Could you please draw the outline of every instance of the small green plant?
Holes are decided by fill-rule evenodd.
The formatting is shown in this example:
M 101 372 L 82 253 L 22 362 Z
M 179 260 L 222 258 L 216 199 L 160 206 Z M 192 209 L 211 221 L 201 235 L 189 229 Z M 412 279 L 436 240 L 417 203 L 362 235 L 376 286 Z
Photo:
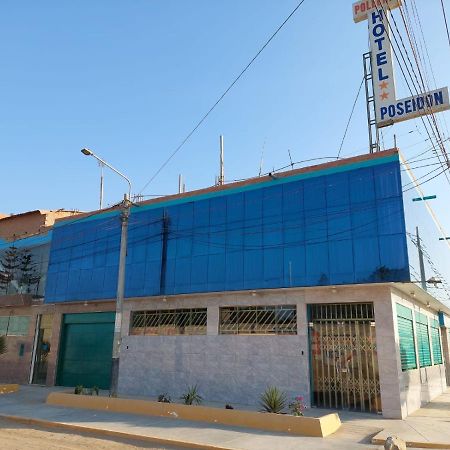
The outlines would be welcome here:
M 303 416 L 304 414 L 304 410 L 306 409 L 306 405 L 304 403 L 304 397 L 302 396 L 298 396 L 294 398 L 294 400 L 289 404 L 289 408 L 293 416 Z
M 7 352 L 6 337 L 2 335 L 0 335 L 0 355 L 5 354 Z
M 269 386 L 264 393 L 260 396 L 260 404 L 264 411 L 272 413 L 280 414 L 285 407 L 287 402 L 286 395 L 284 392 L 280 391 L 277 387 L 273 386 Z
M 193 405 L 194 403 L 197 405 L 201 404 L 203 398 L 199 395 L 198 390 L 198 385 L 188 387 L 187 392 L 181 396 L 181 398 L 184 402 L 185 405 Z
M 84 390 L 84 386 L 82 385 L 77 385 L 74 390 L 74 394 L 77 395 L 82 395 Z
M 171 403 L 171 398 L 167 393 L 163 393 L 158 396 L 158 402 L 167 403 Z
M 97 386 L 93 386 L 89 391 L 89 395 L 94 395 L 98 396 L 99 394 L 99 388 Z

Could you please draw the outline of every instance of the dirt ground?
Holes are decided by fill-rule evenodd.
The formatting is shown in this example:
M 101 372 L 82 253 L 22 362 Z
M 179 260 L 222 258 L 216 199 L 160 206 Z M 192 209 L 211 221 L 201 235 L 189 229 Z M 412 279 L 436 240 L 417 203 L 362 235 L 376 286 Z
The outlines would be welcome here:
M 78 450 L 82 449 L 91 450 L 125 450 L 140 449 L 163 450 L 180 450 L 173 447 L 162 447 L 157 445 L 144 442 L 112 439 L 106 439 L 102 436 L 91 434 L 72 434 L 66 431 L 34 427 L 0 419 L 0 450 Z

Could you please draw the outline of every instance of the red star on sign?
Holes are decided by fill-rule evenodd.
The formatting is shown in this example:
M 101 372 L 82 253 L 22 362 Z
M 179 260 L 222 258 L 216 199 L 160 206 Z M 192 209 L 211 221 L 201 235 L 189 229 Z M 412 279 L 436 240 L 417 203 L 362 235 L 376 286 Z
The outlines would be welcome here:
M 385 81 L 379 85 L 380 89 L 387 89 L 389 84 L 390 83 L 388 83 Z
M 380 96 L 381 100 L 385 100 L 388 99 L 388 94 L 387 92 L 383 92 Z

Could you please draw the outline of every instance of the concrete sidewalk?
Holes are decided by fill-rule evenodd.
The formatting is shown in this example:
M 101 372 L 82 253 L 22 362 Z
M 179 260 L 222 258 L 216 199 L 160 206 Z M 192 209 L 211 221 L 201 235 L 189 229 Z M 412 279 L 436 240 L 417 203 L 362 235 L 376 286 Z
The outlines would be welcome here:
M 384 419 L 380 416 L 342 411 L 339 412 L 343 426 L 338 432 L 327 438 L 298 437 L 279 433 L 272 433 L 249 429 L 155 417 L 56 407 L 45 404 L 46 396 L 53 391 L 64 391 L 68 388 L 49 388 L 30 386 L 22 386 L 18 393 L 0 395 L 0 416 L 35 425 L 56 427 L 77 432 L 94 432 L 108 436 L 119 437 L 182 447 L 221 450 L 292 450 L 300 448 L 307 450 L 335 449 L 340 450 L 352 450 L 376 448 L 371 444 L 381 445 L 389 435 L 395 435 L 406 441 L 409 447 L 430 448 L 450 448 L 450 390 L 403 421 Z M 316 416 L 331 412 L 327 410 L 308 410 L 308 415 Z
M 384 442 L 389 435 L 395 434 L 407 443 L 408 447 L 423 448 L 431 448 L 450 449 L 450 389 L 448 391 L 414 413 L 405 420 L 387 424 L 383 431 L 373 437 L 373 443 L 379 443 Z
M 172 419 L 95 411 L 79 409 L 69 409 L 45 405 L 46 396 L 53 390 L 67 390 L 65 389 L 22 386 L 20 392 L 0 396 L 0 416 L 37 426 L 52 426 L 80 432 L 94 432 L 106 435 L 190 448 L 236 450 L 292 450 L 300 448 L 315 450 L 329 449 L 344 450 L 356 450 L 367 449 L 371 436 L 382 428 L 359 427 L 352 424 L 346 424 L 335 434 L 327 438 L 316 438 L 292 436 L 284 434 L 266 432 L 250 429 L 215 425 Z

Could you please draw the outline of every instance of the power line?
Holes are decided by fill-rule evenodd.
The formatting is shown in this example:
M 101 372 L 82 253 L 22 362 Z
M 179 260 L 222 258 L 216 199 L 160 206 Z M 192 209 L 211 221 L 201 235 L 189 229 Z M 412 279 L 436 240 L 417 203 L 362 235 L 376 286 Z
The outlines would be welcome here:
M 182 148 L 191 137 L 218 105 L 245 73 L 285 25 L 303 4 L 306 0 L 301 0 L 284 21 L 270 37 L 251 60 L 221 95 L 207 112 L 203 116 L 188 134 L 153 175 L 140 191 L 139 194 L 141 194 L 166 166 L 172 159 Z
M 387 9 L 380 5 L 384 12 L 384 16 L 383 21 L 385 25 L 392 33 L 397 49 L 395 48 L 389 35 L 387 36 L 405 81 L 408 88 L 412 96 L 415 95 L 406 75 L 404 68 L 398 54 L 400 54 L 401 58 L 417 95 L 419 95 L 421 87 L 410 58 L 397 24 L 395 18 L 392 14 L 391 8 L 387 4 L 387 7 L 391 13 L 391 17 L 396 30 L 393 29 L 389 20 L 387 20 Z M 434 125 L 436 128 L 439 138 L 433 128 L 433 125 L 429 116 L 427 114 L 426 118 L 436 141 L 442 143 L 442 138 L 438 129 L 434 114 L 430 107 L 430 113 L 434 119 Z M 431 143 L 434 145 L 430 132 L 427 127 L 424 118 L 421 116 L 420 118 L 426 131 Z M 441 151 L 445 159 L 448 160 L 448 156 L 446 153 L 445 148 L 442 144 Z M 444 168 L 443 172 L 450 184 L 450 180 L 443 164 L 442 167 Z M 396 31 L 399 37 L 401 44 L 401 46 L 395 32 Z M 411 67 L 414 77 L 411 73 L 409 66 Z M 403 55 L 402 46 L 406 57 Z M 407 64 L 406 58 L 410 64 Z M 438 155 L 437 151 L 435 150 L 436 154 Z
M 413 17 L 416 24 L 420 32 L 421 40 L 419 38 L 420 47 L 426 56 L 423 58 L 425 62 L 424 67 L 427 60 L 430 69 L 431 75 L 433 82 L 433 89 L 437 89 L 437 84 L 435 75 L 429 52 L 427 43 L 425 37 L 419 12 L 416 5 L 415 0 L 411 0 L 411 8 Z M 445 115 L 441 115 L 448 136 L 450 134 L 448 129 L 447 122 Z M 405 0 L 404 4 L 407 16 L 411 22 L 408 4 Z
M 448 169 L 444 169 L 439 172 L 439 173 L 428 179 L 418 184 L 418 186 L 422 186 L 432 180 L 435 179 L 441 175 L 448 171 Z M 440 169 L 442 168 L 440 166 L 439 168 L 435 169 L 427 174 L 420 178 L 419 179 L 423 178 L 429 175 L 430 175 Z M 403 191 L 404 193 L 414 189 L 416 189 L 417 186 L 415 185 Z
M 450 34 L 447 20 L 446 13 L 443 0 L 441 0 L 441 4 L 444 18 L 446 29 L 449 45 L 450 47 Z
M 341 143 L 337 157 L 337 159 L 339 159 L 342 149 L 350 124 L 355 108 L 361 92 L 362 87 L 364 83 L 364 76 L 363 78 L 360 85 L 354 102 L 352 108 L 347 124 L 345 130 Z

